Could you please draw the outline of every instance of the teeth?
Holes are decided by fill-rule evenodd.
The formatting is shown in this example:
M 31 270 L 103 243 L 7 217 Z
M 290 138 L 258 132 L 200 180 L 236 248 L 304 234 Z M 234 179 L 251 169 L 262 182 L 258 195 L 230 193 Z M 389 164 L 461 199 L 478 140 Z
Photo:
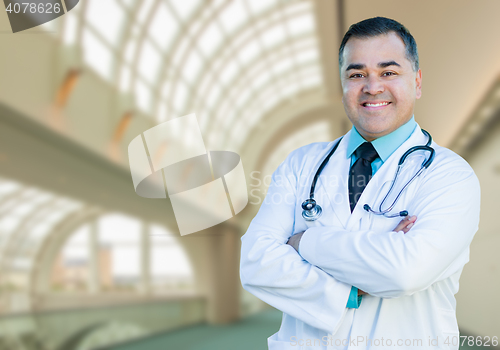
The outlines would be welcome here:
M 380 106 L 388 105 L 390 103 L 388 102 L 385 102 L 381 103 L 374 104 L 370 103 L 365 103 L 365 106 L 377 107 Z

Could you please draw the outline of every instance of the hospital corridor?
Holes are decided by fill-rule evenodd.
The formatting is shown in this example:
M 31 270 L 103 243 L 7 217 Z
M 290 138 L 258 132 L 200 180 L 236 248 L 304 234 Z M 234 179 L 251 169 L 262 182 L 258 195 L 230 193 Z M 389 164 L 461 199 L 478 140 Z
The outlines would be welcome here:
M 395 0 L 103 0 L 58 1 L 65 7 L 59 18 L 13 34 L 7 10 L 0 13 L 0 350 L 266 350 L 268 338 L 279 330 L 283 313 L 243 289 L 240 279 L 241 239 L 263 202 L 274 171 L 294 149 L 315 142 L 334 141 L 353 127 L 344 111 L 337 55 L 343 35 L 351 24 L 374 16 L 385 16 L 403 23 L 417 40 L 423 79 L 422 98 L 416 102 L 414 117 L 419 126 L 431 133 L 435 142 L 456 152 L 471 165 L 481 184 L 481 210 L 479 228 L 470 246 L 470 258 L 461 275 L 456 309 L 462 349 L 497 348 L 500 335 L 500 229 L 497 222 L 500 196 L 500 0 L 461 1 L 450 0 L 409 2 Z M 204 207 L 195 201 L 182 202 L 186 227 L 181 225 L 178 203 L 160 177 L 163 198 L 140 196 L 133 179 L 131 147 L 137 140 L 143 148 L 155 126 L 192 114 L 201 134 L 198 138 L 182 127 L 171 129 L 171 138 L 159 146 L 160 153 L 176 154 L 199 147 L 200 142 L 213 162 L 217 151 L 237 153 L 249 203 L 238 208 L 238 200 L 228 195 L 232 184 L 227 173 L 222 190 L 230 218 L 183 233 L 184 229 L 203 216 L 199 211 L 223 209 Z M 177 177 L 188 184 L 194 176 L 203 176 L 192 166 Z M 153 165 L 157 155 L 144 153 Z

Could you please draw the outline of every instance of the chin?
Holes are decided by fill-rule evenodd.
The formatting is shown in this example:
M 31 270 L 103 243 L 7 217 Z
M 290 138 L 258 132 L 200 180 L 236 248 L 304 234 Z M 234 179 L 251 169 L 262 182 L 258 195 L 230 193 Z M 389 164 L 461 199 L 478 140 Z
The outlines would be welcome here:
M 382 124 L 379 122 L 374 122 L 372 123 L 366 123 L 363 125 L 362 125 L 364 130 L 368 133 L 373 134 L 379 134 L 389 129 L 389 126 L 384 124 Z
M 373 138 L 375 139 L 386 135 L 390 133 L 390 129 L 386 127 L 380 127 L 372 128 L 368 127 L 363 129 L 364 133 L 371 138 Z

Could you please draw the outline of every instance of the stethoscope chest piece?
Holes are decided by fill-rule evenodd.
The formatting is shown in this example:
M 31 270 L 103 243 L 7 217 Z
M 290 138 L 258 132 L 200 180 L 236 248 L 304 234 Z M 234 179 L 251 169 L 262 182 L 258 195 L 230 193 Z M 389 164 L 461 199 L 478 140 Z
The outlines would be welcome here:
M 322 214 L 322 210 L 321 206 L 317 204 L 315 200 L 311 198 L 309 198 L 304 201 L 301 206 L 302 206 L 303 211 L 302 212 L 302 217 L 303 217 L 305 221 L 314 221 L 318 219 L 321 215 Z

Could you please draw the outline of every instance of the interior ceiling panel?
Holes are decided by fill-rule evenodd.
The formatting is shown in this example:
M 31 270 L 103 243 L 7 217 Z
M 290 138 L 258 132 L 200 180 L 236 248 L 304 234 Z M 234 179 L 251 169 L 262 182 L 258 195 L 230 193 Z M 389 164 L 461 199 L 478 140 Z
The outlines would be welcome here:
M 370 17 L 383 16 L 395 19 L 407 27 L 415 38 L 417 42 L 423 79 L 422 98 L 417 102 L 415 117 L 420 126 L 430 131 L 438 144 L 446 146 L 455 138 L 461 127 L 471 115 L 500 72 L 500 48 L 498 44 L 500 1 L 486 0 L 478 2 L 445 0 L 441 1 L 424 0 L 417 3 L 392 0 L 369 1 L 365 0 L 350 0 L 344 2 L 345 23 L 347 27 L 351 24 Z

